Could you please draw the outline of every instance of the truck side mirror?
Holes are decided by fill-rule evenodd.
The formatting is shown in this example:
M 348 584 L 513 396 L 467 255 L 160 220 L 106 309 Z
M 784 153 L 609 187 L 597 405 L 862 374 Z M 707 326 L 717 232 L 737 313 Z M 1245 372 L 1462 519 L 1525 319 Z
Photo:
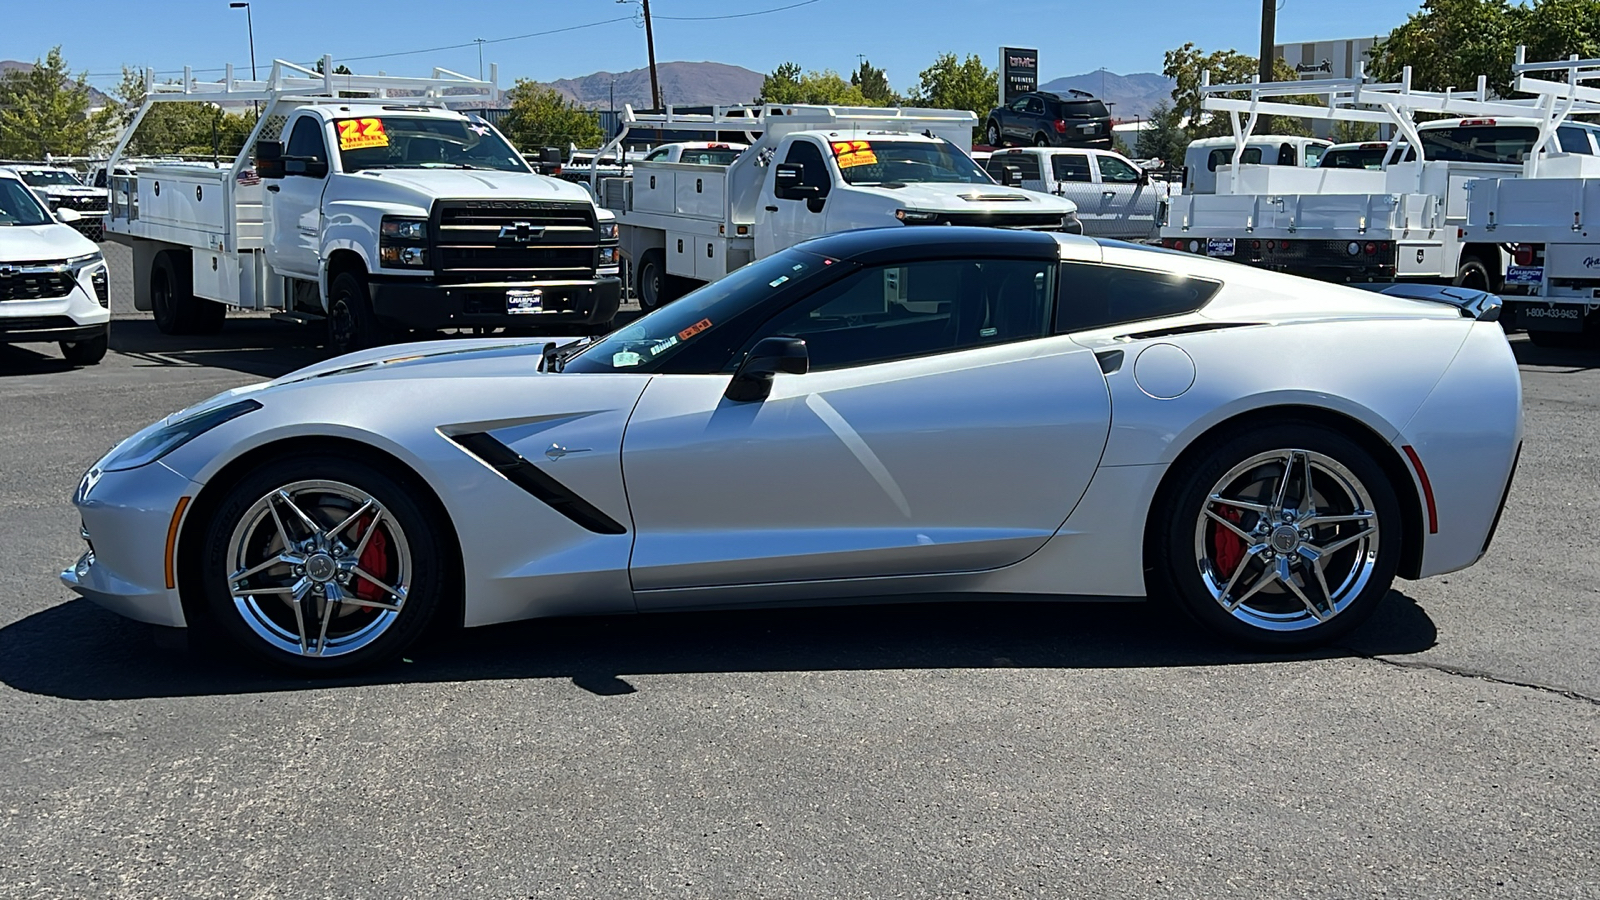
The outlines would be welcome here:
M 775 166 L 774 177 L 774 191 L 776 198 L 786 200 L 811 200 L 820 196 L 820 187 L 802 184 L 804 171 L 802 164 L 786 164 Z
M 1021 186 L 1023 179 L 1023 175 L 1020 167 L 1011 165 L 1007 165 L 1002 168 L 1002 174 L 1001 183 L 1005 186 Z
M 285 175 L 324 178 L 329 173 L 329 165 L 326 160 L 310 157 L 297 157 L 291 156 L 282 158 L 281 163 Z
M 1151 182 L 1151 176 L 1148 170 L 1144 169 L 1139 169 L 1137 179 L 1137 184 L 1141 186 L 1148 186 Z
M 809 370 L 809 355 L 804 339 L 790 336 L 771 336 L 758 341 L 736 371 L 725 392 L 726 399 L 742 402 L 763 401 L 770 395 L 772 384 L 777 373 L 804 374 Z
M 265 179 L 279 179 L 285 176 L 284 166 L 282 160 L 282 143 L 277 141 L 257 141 L 255 151 L 254 168 L 259 177 Z

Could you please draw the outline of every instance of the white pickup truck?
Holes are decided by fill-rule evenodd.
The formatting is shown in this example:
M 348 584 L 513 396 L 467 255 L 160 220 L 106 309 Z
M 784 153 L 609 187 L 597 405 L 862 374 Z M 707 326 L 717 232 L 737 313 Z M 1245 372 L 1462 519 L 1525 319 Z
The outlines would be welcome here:
M 71 209 L 79 215 L 72 225 L 92 240 L 100 240 L 104 218 L 108 207 L 108 192 L 105 188 L 84 184 L 73 171 L 59 166 L 43 164 L 17 164 L 6 167 L 44 199 L 52 212 L 62 209 Z
M 1486 179 L 1469 183 L 1465 234 L 1468 241 L 1509 245 L 1512 258 L 1501 293 L 1508 323 L 1526 329 L 1534 344 L 1566 347 L 1600 340 L 1600 129 L 1566 121 L 1566 100 L 1600 103 L 1600 59 L 1526 63 L 1519 49 L 1514 90 L 1557 100 L 1548 106 L 1552 122 L 1544 129 L 1551 154 L 1533 154 L 1518 177 Z M 1567 75 L 1565 82 L 1527 76 L 1531 72 Z
M 984 162 L 985 170 L 1000 183 L 1051 194 L 1074 202 L 1086 235 L 1133 241 L 1152 241 L 1159 237 L 1158 210 L 1181 187 L 1167 182 L 1153 182 L 1148 172 L 1114 151 L 1082 148 L 1030 147 L 995 150 Z
M 1303 168 L 1232 164 L 1218 169 L 1216 194 L 1174 197 L 1161 233 L 1163 243 L 1170 248 L 1333 281 L 1413 280 L 1451 283 L 1491 292 L 1500 289 L 1508 258 L 1499 242 L 1466 240 L 1467 182 L 1478 178 L 1519 175 L 1524 155 L 1539 152 L 1541 124 L 1535 102 L 1491 99 L 1481 81 L 1477 92 L 1427 92 L 1410 89 L 1408 70 L 1399 84 L 1375 84 L 1358 77 L 1293 83 L 1207 86 L 1206 108 L 1232 113 L 1237 137 L 1250 133 L 1240 115 L 1272 114 L 1391 125 L 1418 151 L 1415 161 L 1392 162 L 1384 169 Z M 1290 92 L 1327 95 L 1328 105 L 1311 107 L 1272 101 L 1269 97 Z M 1469 116 L 1416 123 L 1412 117 L 1420 112 Z M 1251 99 L 1232 99 L 1219 94 L 1249 90 Z
M 327 324 L 329 349 L 340 353 L 387 342 L 410 330 L 558 328 L 566 332 L 608 329 L 620 302 L 615 223 L 609 213 L 598 209 L 584 187 L 536 174 L 487 121 L 443 107 L 444 101 L 481 100 L 494 94 L 493 84 L 437 69 L 431 79 L 324 74 L 279 60 L 267 80 L 200 83 L 186 77 L 182 85 L 154 85 L 147 75 L 147 100 L 124 137 L 124 145 L 152 105 L 162 102 L 264 101 L 262 116 L 238 156 L 227 165 L 142 163 L 135 174 L 114 174 L 108 234 L 133 248 L 135 305 L 153 311 L 159 327 L 172 334 L 220 328 L 226 307 L 278 310 L 281 318 Z M 106 164 L 113 173 L 124 146 Z M 332 58 L 324 57 L 323 72 L 333 72 Z
M 671 300 L 696 284 L 713 281 L 747 263 L 816 236 L 855 228 L 964 224 L 1082 233 L 1076 205 L 1062 198 L 998 185 L 966 152 L 975 117 L 966 111 L 770 105 L 722 108 L 709 115 L 641 115 L 625 107 L 622 132 L 611 143 L 620 145 L 631 126 L 746 133 L 750 145 L 727 165 L 644 160 L 634 164 L 631 178 L 595 179 L 602 204 L 618 216 L 622 254 L 631 261 L 639 302 L 647 310 Z

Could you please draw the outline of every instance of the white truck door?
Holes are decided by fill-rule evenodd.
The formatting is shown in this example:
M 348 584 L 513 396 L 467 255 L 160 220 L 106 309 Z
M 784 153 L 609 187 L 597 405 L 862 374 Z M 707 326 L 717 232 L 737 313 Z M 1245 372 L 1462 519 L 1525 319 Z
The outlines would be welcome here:
M 1103 186 L 1096 182 L 1089 155 L 1082 152 L 1055 152 L 1050 156 L 1051 173 L 1056 186 L 1054 193 L 1075 203 L 1086 235 L 1100 236 L 1105 226 Z
M 806 239 L 826 233 L 826 208 L 833 184 L 832 171 L 819 146 L 809 139 L 795 138 L 773 158 L 778 161 L 767 174 L 764 185 L 762 199 L 767 227 L 758 228 L 755 240 L 757 257 L 763 257 L 787 248 Z M 817 192 L 809 197 L 791 196 L 779 198 L 776 180 L 778 165 L 800 166 L 799 184 L 802 188 L 817 187 Z
M 315 280 L 319 274 L 319 249 L 321 229 L 321 199 L 328 178 L 329 156 L 323 124 L 317 117 L 307 114 L 293 120 L 283 152 L 284 178 L 268 180 L 266 192 L 270 225 L 266 250 L 267 262 L 281 274 Z
M 1095 159 L 1102 203 L 1102 225 L 1099 234 L 1109 237 L 1127 240 L 1142 240 L 1155 236 L 1155 220 L 1156 192 L 1146 184 L 1141 184 L 1141 175 L 1137 168 L 1122 158 L 1107 154 L 1096 154 Z

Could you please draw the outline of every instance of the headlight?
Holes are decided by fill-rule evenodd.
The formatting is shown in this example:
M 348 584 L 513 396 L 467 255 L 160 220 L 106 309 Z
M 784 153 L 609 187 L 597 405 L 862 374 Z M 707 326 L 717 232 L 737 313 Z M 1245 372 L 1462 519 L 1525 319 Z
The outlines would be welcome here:
M 385 245 L 380 247 L 380 260 L 383 265 L 391 267 L 423 267 L 427 266 L 426 257 L 426 249 L 418 247 Z
M 939 214 L 935 212 L 900 209 L 895 212 L 896 219 L 907 225 L 922 224 L 931 224 L 937 221 Z
M 600 240 L 605 241 L 614 241 L 618 239 L 618 223 L 614 222 L 601 222 L 599 226 Z
M 384 216 L 380 224 L 379 255 L 380 265 L 391 268 L 424 268 L 428 265 L 426 248 L 428 223 L 426 219 L 394 217 Z
M 1075 234 L 1083 234 L 1083 225 L 1076 211 L 1069 213 L 1064 217 L 1061 230 L 1066 233 Z
M 255 400 L 247 399 L 217 407 L 148 429 L 120 444 L 109 453 L 99 466 L 102 471 L 120 471 L 137 468 L 152 463 L 204 433 L 228 421 L 261 408 L 261 404 Z
M 426 241 L 427 235 L 427 221 L 423 219 L 415 219 L 391 217 L 386 216 L 381 219 L 380 233 L 383 238 L 401 241 L 412 241 L 419 242 Z
M 615 247 L 602 247 L 599 252 L 599 266 L 616 265 L 618 257 L 618 249 Z
M 96 252 L 68 259 L 64 263 L 72 273 L 75 280 L 81 283 L 84 273 L 88 272 L 94 296 L 103 307 L 109 306 L 109 293 L 108 270 L 101 252 Z

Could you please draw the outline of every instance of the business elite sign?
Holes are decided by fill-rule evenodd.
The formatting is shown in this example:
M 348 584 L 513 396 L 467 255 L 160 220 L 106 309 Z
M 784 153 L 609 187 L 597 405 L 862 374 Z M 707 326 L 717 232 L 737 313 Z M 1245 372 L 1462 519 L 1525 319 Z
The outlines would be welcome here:
M 1020 95 L 1038 90 L 1038 49 L 1003 47 L 1000 50 L 1000 105 L 1007 105 Z

